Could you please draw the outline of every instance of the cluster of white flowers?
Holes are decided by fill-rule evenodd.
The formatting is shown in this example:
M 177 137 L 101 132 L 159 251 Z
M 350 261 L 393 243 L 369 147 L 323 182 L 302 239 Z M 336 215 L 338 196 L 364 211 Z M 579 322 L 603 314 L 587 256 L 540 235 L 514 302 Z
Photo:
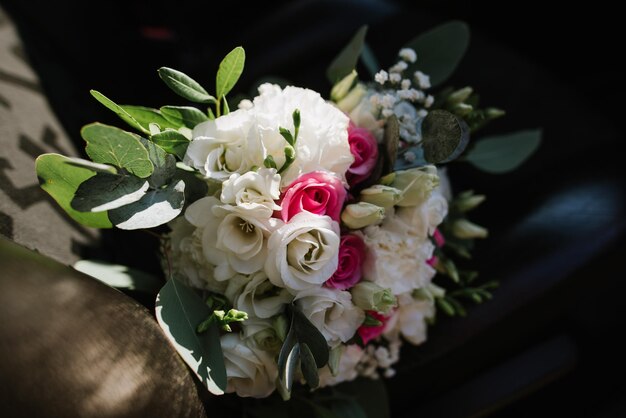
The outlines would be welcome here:
M 221 183 L 217 191 L 190 204 L 182 217 L 170 223 L 171 231 L 168 237 L 168 255 L 173 276 L 191 286 L 223 296 L 234 309 L 246 312 L 249 318 L 221 338 L 230 392 L 253 397 L 266 397 L 276 389 L 277 357 L 285 334 L 278 319 L 287 315 L 286 305 L 294 304 L 319 331 L 331 350 L 340 350 L 341 355 L 333 373 L 328 365 L 320 370 L 321 386 L 331 385 L 360 376 L 392 376 L 403 338 L 417 345 L 426 339 L 426 320 L 434 315 L 434 303 L 413 296 L 417 290 L 430 288 L 435 271 L 428 263 L 435 249 L 431 237 L 447 212 L 447 202 L 437 190 L 440 179 L 434 166 L 396 173 L 391 184 L 374 186 L 363 191 L 361 202 L 347 204 L 347 192 L 350 187 L 350 170 L 365 157 L 355 154 L 350 135 L 352 127 L 364 128 L 375 139 L 390 112 L 398 115 L 405 137 L 419 137 L 417 122 L 425 114 L 408 102 L 427 104 L 429 96 L 412 87 L 413 81 L 401 78 L 402 73 L 416 58 L 414 50 L 401 50 L 401 61 L 387 72 L 377 74 L 376 81 L 400 86 L 397 90 L 374 93 L 358 104 L 362 112 L 344 114 L 337 106 L 309 89 L 262 84 L 258 96 L 228 114 L 196 125 L 184 161 L 210 181 Z M 418 88 L 427 88 L 428 77 L 415 73 Z M 367 218 L 357 219 L 365 206 L 376 208 Z M 291 132 L 293 143 L 286 143 L 285 130 Z M 367 199 L 384 199 L 392 195 L 391 204 Z M 296 121 L 295 110 L 301 115 Z

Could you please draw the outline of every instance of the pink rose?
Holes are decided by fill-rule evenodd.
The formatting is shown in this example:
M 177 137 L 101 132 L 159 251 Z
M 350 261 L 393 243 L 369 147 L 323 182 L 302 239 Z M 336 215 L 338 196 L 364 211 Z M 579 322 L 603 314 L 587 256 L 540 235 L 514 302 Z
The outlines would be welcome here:
M 370 341 L 375 339 L 383 333 L 386 323 L 389 319 L 391 315 L 384 315 L 380 313 L 373 311 L 366 311 L 366 314 L 375 319 L 380 321 L 383 324 L 376 326 L 368 326 L 362 325 L 358 328 L 357 332 L 365 345 Z
M 326 215 L 339 222 L 340 218 L 340 214 L 347 195 L 346 191 L 340 179 L 332 174 L 321 171 L 317 171 L 302 175 L 289 185 L 281 200 L 281 216 L 284 222 L 288 222 L 292 217 L 301 212 L 304 211 L 319 215 Z
M 371 173 L 377 161 L 378 155 L 378 147 L 376 139 L 370 131 L 364 128 L 357 127 L 351 124 L 348 129 L 348 139 L 351 152 L 354 158 L 354 161 L 347 171 L 346 176 L 348 183 L 352 186 L 365 180 Z
M 341 237 L 338 255 L 339 259 L 338 263 L 338 267 L 334 274 L 323 284 L 327 287 L 342 290 L 349 289 L 359 282 L 362 276 L 362 264 L 365 257 L 366 249 L 365 243 L 358 235 L 346 234 Z

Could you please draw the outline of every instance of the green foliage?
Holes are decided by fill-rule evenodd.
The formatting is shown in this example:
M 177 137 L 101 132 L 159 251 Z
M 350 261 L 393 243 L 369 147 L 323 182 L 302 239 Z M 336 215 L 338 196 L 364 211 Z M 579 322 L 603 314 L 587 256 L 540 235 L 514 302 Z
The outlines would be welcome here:
M 160 77 L 170 89 L 180 96 L 192 102 L 208 104 L 209 103 L 217 103 L 216 99 L 212 96 L 197 82 L 182 72 L 166 67 L 162 67 L 157 71 Z
M 94 166 L 95 164 L 88 161 L 67 157 L 57 154 L 42 154 L 36 160 L 36 172 L 42 189 L 47 192 L 72 219 L 85 226 L 97 228 L 110 228 L 112 225 L 107 216 L 106 212 L 93 213 L 77 211 L 71 207 L 71 203 L 77 190 L 81 183 L 96 175 L 96 171 L 84 167 Z M 100 167 L 107 167 L 99 164 Z
M 149 132 L 149 126 L 152 122 L 156 124 L 162 129 L 170 128 L 177 129 L 180 125 L 172 123 L 165 118 L 158 109 L 132 105 L 119 105 L 123 110 L 134 118 L 136 122 L 140 124 L 144 128 Z
M 227 95 L 232 89 L 242 74 L 245 62 L 245 50 L 241 47 L 236 47 L 230 52 L 225 57 L 220 64 L 216 77 L 216 95 L 219 99 Z
M 533 154 L 540 145 L 542 133 L 540 129 L 534 130 L 526 130 L 504 135 L 500 135 L 484 138 L 476 142 L 474 146 L 469 150 L 464 159 L 479 169 L 486 172 L 496 174 L 506 173 L 517 168 Z
M 76 191 L 71 203 L 72 208 L 78 211 L 85 212 L 102 212 L 118 208 L 135 202 L 141 199 L 145 194 L 149 187 L 149 183 L 144 179 L 133 176 L 102 173 L 97 173 L 96 175 L 82 182 Z
M 467 24 L 460 21 L 452 21 L 436 27 L 429 31 L 418 36 L 406 44 L 405 47 L 411 48 L 416 51 L 418 57 L 416 63 L 410 65 L 406 71 L 407 75 L 419 70 L 430 76 L 431 85 L 435 87 L 448 79 L 453 73 L 463 57 L 469 44 L 470 36 L 470 32 Z
M 334 59 L 328 68 L 326 74 L 329 81 L 333 85 L 346 76 L 355 68 L 363 48 L 368 26 L 364 24 L 356 33 L 350 41 Z
M 189 139 L 182 134 L 174 130 L 170 130 L 168 129 L 156 134 L 152 135 L 150 139 L 168 153 L 173 154 L 181 160 L 183 159 L 190 142 Z
M 117 167 L 126 169 L 135 176 L 142 178 L 146 178 L 150 176 L 154 169 L 153 165 L 148 156 L 148 152 L 140 141 L 140 137 L 115 127 L 97 123 L 86 125 L 81 131 L 82 138 L 87 142 L 86 151 L 89 156 L 94 162 L 99 163 L 111 164 Z
M 156 319 L 167 337 L 174 346 L 182 358 L 208 389 L 212 394 L 223 394 L 226 387 L 227 378 L 222 349 L 221 350 L 219 331 L 216 323 L 211 324 L 205 333 L 197 334 L 196 329 L 197 325 L 211 314 L 210 309 L 195 292 L 172 277 L 161 289 L 156 300 Z
M 422 125 L 422 135 L 424 154 L 425 160 L 431 163 L 443 163 L 451 161 L 457 158 L 465 149 L 469 141 L 469 129 L 466 123 L 456 115 L 444 110 L 432 110 L 424 119 Z
M 160 108 L 160 112 L 167 121 L 176 128 L 185 127 L 192 129 L 198 124 L 209 119 L 207 116 L 199 110 L 193 107 L 183 106 L 164 106 Z
M 108 98 L 101 93 L 95 90 L 90 90 L 91 95 L 102 104 L 110 110 L 117 114 L 118 116 L 132 127 L 138 130 L 143 133 L 149 133 L 149 131 L 130 114 L 122 107 L 118 105 Z

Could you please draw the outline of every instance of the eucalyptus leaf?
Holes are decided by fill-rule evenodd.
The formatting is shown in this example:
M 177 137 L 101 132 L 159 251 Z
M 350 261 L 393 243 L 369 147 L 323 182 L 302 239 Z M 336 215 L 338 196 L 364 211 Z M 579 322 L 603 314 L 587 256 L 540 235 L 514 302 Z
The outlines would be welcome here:
M 298 362 L 300 358 L 300 344 L 296 343 L 291 349 L 287 355 L 285 363 L 285 366 L 281 381 L 284 382 L 285 389 L 290 393 L 294 380 L 294 376 L 298 366 Z
M 320 332 L 306 317 L 303 313 L 296 308 L 292 309 L 293 319 L 292 326 L 295 330 L 297 341 L 301 343 L 307 344 L 315 359 L 318 368 L 320 368 L 327 364 L 329 357 L 329 348 L 325 338 Z
M 170 128 L 176 129 L 184 125 L 181 124 L 175 124 L 165 118 L 158 109 L 132 105 L 120 105 L 120 107 L 135 119 L 140 124 L 145 128 L 149 130 L 149 125 L 152 123 L 158 124 L 161 129 Z
M 369 73 L 373 81 L 375 74 L 379 71 L 380 67 L 381 69 L 379 62 L 370 46 L 364 41 L 362 52 L 360 57 L 363 64 Z
M 424 154 L 424 158 L 430 163 L 436 164 L 449 162 L 460 156 L 469 142 L 470 134 L 469 128 L 465 121 L 450 112 L 443 110 L 432 110 L 424 119 L 422 123 L 422 134 Z
M 293 374 L 296 370 L 293 368 L 288 368 L 288 361 L 293 350 L 297 343 L 297 340 L 295 330 L 293 326 L 293 316 L 292 318 L 290 328 L 281 348 L 277 362 L 278 374 L 278 382 L 282 388 L 282 392 L 289 396 L 291 391 L 291 384 L 287 384 L 293 381 Z
M 180 282 L 172 278 L 163 287 L 156 298 L 156 317 L 160 326 L 181 357 L 200 379 L 210 392 L 217 395 L 223 394 L 226 388 L 227 378 L 223 355 L 220 342 L 219 330 L 216 323 L 211 324 L 207 331 L 201 334 L 196 334 L 196 326 L 210 315 L 211 311 L 201 298 L 191 289 L 185 286 Z
M 185 188 L 184 192 L 185 196 L 185 203 L 187 206 L 196 201 L 208 195 L 213 195 L 212 190 L 209 190 L 209 187 L 206 181 L 200 178 L 196 172 L 191 172 L 177 168 L 173 178 L 175 181 L 182 180 L 185 184 Z M 215 181 L 215 189 L 221 191 L 221 182 Z
M 87 142 L 86 151 L 93 161 L 99 163 L 111 164 L 127 170 L 138 177 L 143 178 L 149 177 L 154 168 L 149 158 L 147 151 L 140 141 L 140 137 L 115 127 L 110 126 L 98 123 L 94 123 L 84 127 L 81 131 L 82 138 Z
M 230 92 L 240 77 L 243 71 L 245 62 L 245 52 L 242 47 L 238 46 L 228 53 L 225 58 L 221 62 L 216 77 L 216 96 L 221 98 Z
M 416 37 L 404 46 L 415 50 L 417 54 L 417 61 L 409 66 L 405 73 L 412 75 L 415 71 L 419 70 L 430 76 L 430 82 L 433 88 L 449 78 L 453 73 L 463 57 L 468 47 L 470 38 L 470 33 L 468 25 L 464 22 L 460 21 L 450 21 Z
M 149 157 L 154 167 L 154 170 L 152 174 L 149 178 L 150 185 L 155 188 L 165 185 L 174 176 L 176 169 L 176 160 L 174 156 L 168 153 L 158 145 L 153 142 L 140 138 L 141 142 L 148 151 Z
M 77 165 L 77 161 L 85 161 L 56 154 L 44 154 L 37 157 L 35 164 L 36 168 L 36 172 L 41 188 L 48 193 L 67 214 L 77 222 L 88 227 L 101 228 L 111 228 L 112 225 L 105 212 L 97 213 L 81 212 L 74 210 L 71 206 L 71 202 L 80 184 L 97 174 L 90 169 Z
M 184 193 L 185 185 L 184 181 L 180 180 L 170 184 L 165 188 L 149 191 L 138 201 L 122 207 L 109 211 L 109 219 L 117 228 L 130 230 L 155 227 L 169 222 L 181 213 L 184 203 Z
M 72 209 L 84 212 L 102 212 L 118 208 L 122 206 L 130 204 L 139 200 L 145 195 L 149 187 L 148 181 L 134 176 L 125 176 L 102 173 L 97 173 L 96 175 L 83 182 L 78 188 L 71 202 Z
M 90 276 L 114 288 L 140 291 L 155 296 L 163 284 L 162 280 L 150 274 L 125 266 L 111 263 L 101 260 L 80 260 L 72 266 L 77 270 Z
M 91 95 L 102 104 L 110 110 L 117 114 L 119 117 L 132 127 L 144 133 L 149 133 L 148 129 L 140 123 L 122 107 L 118 105 L 108 98 L 101 93 L 95 90 L 90 90 Z
M 328 68 L 326 73 L 327 77 L 331 84 L 334 84 L 349 74 L 355 69 L 363 48 L 368 26 L 364 24 L 356 33 L 349 42 L 334 59 Z
M 166 130 L 151 136 L 151 140 L 167 152 L 176 156 L 181 160 L 183 159 L 190 142 L 183 134 L 173 130 Z
M 464 159 L 479 169 L 489 173 L 498 174 L 509 172 L 517 168 L 535 152 L 541 143 L 542 132 L 539 128 L 535 130 L 526 130 L 508 134 L 488 137 L 476 142 L 474 146 L 469 150 Z
M 171 123 L 179 127 L 183 126 L 192 129 L 198 124 L 209 119 L 205 114 L 196 108 L 185 106 L 162 106 L 160 109 L 162 115 Z
M 319 386 L 319 377 L 318 370 L 316 364 L 315 359 L 309 347 L 305 342 L 300 345 L 300 353 L 301 367 L 302 373 L 306 381 L 310 388 L 314 389 Z
M 197 82 L 182 72 L 166 67 L 162 67 L 157 70 L 160 77 L 170 89 L 180 96 L 190 101 L 198 103 L 215 103 L 216 99 L 212 96 Z

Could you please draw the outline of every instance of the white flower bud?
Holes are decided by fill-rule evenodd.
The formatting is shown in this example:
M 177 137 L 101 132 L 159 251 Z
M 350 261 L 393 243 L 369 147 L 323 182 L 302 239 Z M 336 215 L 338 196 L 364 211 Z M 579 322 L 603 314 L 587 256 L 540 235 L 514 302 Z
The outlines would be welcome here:
M 385 208 L 366 202 L 359 202 L 359 203 L 347 205 L 341 215 L 341 219 L 346 226 L 351 229 L 359 229 L 371 225 L 380 223 L 385 218 Z
M 384 288 L 373 282 L 367 281 L 361 281 L 350 290 L 352 297 L 353 303 L 357 306 L 365 310 L 370 310 L 387 314 L 392 308 L 397 306 L 397 301 L 390 289 Z
M 485 238 L 488 236 L 488 230 L 485 228 L 471 222 L 465 219 L 459 219 L 454 222 L 452 226 L 452 231 L 455 236 L 462 239 Z
M 344 98 L 350 91 L 357 77 L 357 72 L 353 69 L 352 72 L 346 76 L 332 87 L 330 96 L 332 101 L 337 102 Z

